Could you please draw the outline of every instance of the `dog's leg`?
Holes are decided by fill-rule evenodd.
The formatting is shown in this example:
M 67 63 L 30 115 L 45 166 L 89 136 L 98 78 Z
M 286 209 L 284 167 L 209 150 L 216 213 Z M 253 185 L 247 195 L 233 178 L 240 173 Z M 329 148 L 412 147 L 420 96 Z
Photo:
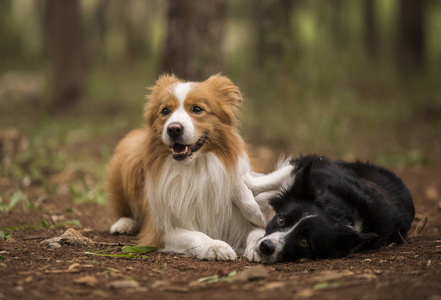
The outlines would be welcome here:
M 258 204 L 254 198 L 252 193 L 243 182 L 238 185 L 237 194 L 233 198 L 233 202 L 237 205 L 241 212 L 244 217 L 253 224 L 263 229 L 266 225 L 265 219 L 260 208 Z
M 244 175 L 244 181 L 247 186 L 252 192 L 254 196 L 264 192 L 279 190 L 284 186 L 288 186 L 294 181 L 294 177 L 292 173 L 295 167 L 294 165 L 287 165 L 267 175 L 259 176 L 255 177 L 250 174 Z
M 134 234 L 139 231 L 139 225 L 134 219 L 127 217 L 120 217 L 110 228 L 110 233 L 115 234 L 125 234 L 130 235 Z
M 271 191 L 263 192 L 259 194 L 255 197 L 256 202 L 260 205 L 263 206 L 268 206 L 269 204 L 270 199 L 271 199 L 277 196 L 280 192 L 279 190 L 274 190 L 276 191 Z
M 237 260 L 237 255 L 230 245 L 223 241 L 219 240 L 214 240 L 201 232 L 175 228 L 168 231 L 165 235 L 165 248 L 161 251 L 180 253 L 193 256 L 199 259 L 214 260 Z
M 247 259 L 251 261 L 258 262 L 262 261 L 262 260 L 255 249 L 255 244 L 256 246 L 257 241 L 265 235 L 265 231 L 262 229 L 253 229 L 255 230 L 251 231 L 247 238 L 246 247 L 244 255 Z

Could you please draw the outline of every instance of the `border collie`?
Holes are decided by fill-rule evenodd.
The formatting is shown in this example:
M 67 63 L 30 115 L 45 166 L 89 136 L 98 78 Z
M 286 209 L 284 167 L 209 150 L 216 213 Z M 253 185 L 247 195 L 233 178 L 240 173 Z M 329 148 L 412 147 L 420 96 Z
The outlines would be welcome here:
M 380 247 L 392 243 L 403 243 L 414 217 L 415 212 L 410 192 L 399 178 L 389 170 L 372 164 L 357 162 L 332 161 L 324 157 L 309 155 L 293 160 L 288 160 L 276 171 L 268 175 L 247 179 L 246 183 L 256 196 L 257 201 L 263 203 L 269 201 L 276 214 L 267 226 L 265 236 L 258 240 L 254 248 L 265 263 L 272 263 L 295 260 L 301 258 L 332 258 L 343 257 L 351 253 Z
M 238 88 L 226 77 L 219 75 L 213 76 L 203 82 L 185 82 L 172 75 L 159 78 L 151 90 L 145 109 L 146 128 L 132 131 L 118 144 L 108 167 L 107 185 L 108 199 L 118 220 L 110 227 L 110 232 L 116 234 L 134 234 L 139 232 L 138 245 L 156 246 L 165 251 L 182 253 L 202 259 L 213 260 L 235 260 L 237 256 L 235 250 L 245 250 L 245 256 L 250 260 L 261 260 L 254 248 L 257 239 L 263 235 L 266 222 L 261 210 L 243 179 L 243 175 L 253 176 L 244 141 L 238 133 L 237 124 L 238 108 L 242 101 L 242 96 Z

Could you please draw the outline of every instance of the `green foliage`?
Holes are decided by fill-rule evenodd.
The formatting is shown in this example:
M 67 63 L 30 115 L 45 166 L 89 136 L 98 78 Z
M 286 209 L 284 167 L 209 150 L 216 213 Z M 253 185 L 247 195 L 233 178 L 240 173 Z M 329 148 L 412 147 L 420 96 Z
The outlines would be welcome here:
M 71 183 L 69 186 L 69 190 L 74 198 L 75 202 L 79 204 L 89 202 L 94 202 L 100 204 L 105 204 L 105 198 L 103 186 L 103 182 L 100 182 L 91 187 L 85 180 L 83 176 L 80 179 L 80 183 L 78 184 Z
M 15 230 L 30 229 L 46 229 L 63 228 L 67 226 L 73 226 L 82 227 L 81 222 L 78 220 L 70 220 L 61 222 L 54 224 L 50 224 L 50 222 L 44 218 L 43 217 L 40 219 L 41 225 L 28 225 L 30 224 L 13 226 L 2 227 L 1 229 L 11 231 Z
M 10 234 L 9 232 L 5 232 L 0 230 L 0 240 L 8 240 L 10 238 Z
M 223 276 L 216 275 L 210 276 L 209 276 L 198 279 L 198 282 L 204 282 L 208 284 L 211 284 L 221 282 L 226 282 L 230 283 L 234 282 L 234 278 L 237 273 L 237 271 L 233 271 L 228 274 L 229 275 Z
M 340 287 L 343 283 L 339 281 L 337 282 L 331 282 L 333 283 L 324 282 L 318 283 L 314 285 L 313 290 L 328 289 L 336 288 Z
M 49 223 L 46 219 L 42 217 L 41 219 L 41 223 L 44 228 L 50 228 L 50 224 Z
M 13 209 L 20 203 L 22 203 L 30 209 L 32 209 L 32 203 L 30 203 L 27 197 L 22 191 L 18 190 L 16 190 L 12 195 L 11 199 L 9 203 L 4 203 L 0 202 L 0 213 L 7 213 L 11 211 Z
M 428 165 L 429 160 L 420 149 L 412 149 L 407 151 L 384 153 L 380 155 L 377 159 L 378 164 L 390 167 L 397 167 L 420 166 L 424 166 Z
M 134 258 L 141 257 L 137 255 L 115 254 L 105 254 L 89 252 L 85 252 L 85 254 L 90 255 L 100 256 L 105 257 L 124 258 Z M 146 257 L 147 256 L 140 256 L 142 257 Z
M 131 253 L 129 254 L 108 254 L 89 252 L 85 252 L 85 254 L 92 255 L 107 257 L 124 258 L 148 258 L 148 257 L 144 255 L 139 255 L 142 254 L 151 252 L 159 250 L 157 248 L 149 246 L 135 247 L 126 245 L 121 249 L 123 253 Z M 167 266 L 165 263 L 164 267 L 161 272 L 165 272 L 167 270 Z
M 122 248 L 122 252 L 125 253 L 144 253 L 153 252 L 158 250 L 158 248 L 150 246 L 146 246 L 136 247 L 126 245 Z

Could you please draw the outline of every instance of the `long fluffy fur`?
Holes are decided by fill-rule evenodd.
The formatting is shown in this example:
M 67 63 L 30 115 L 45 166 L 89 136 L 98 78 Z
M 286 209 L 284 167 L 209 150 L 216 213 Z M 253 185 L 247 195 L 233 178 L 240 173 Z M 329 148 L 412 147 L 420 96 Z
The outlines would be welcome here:
M 225 241 L 235 249 L 245 248 L 246 236 L 257 227 L 244 217 L 247 207 L 236 201 L 237 195 L 244 194 L 242 175 L 251 172 L 250 163 L 246 153 L 245 144 L 237 130 L 237 119 L 238 107 L 243 99 L 238 89 L 228 78 L 218 75 L 212 76 L 206 81 L 194 84 L 185 101 L 186 106 L 199 105 L 204 107 L 204 116 L 191 116 L 197 136 L 208 135 L 207 140 L 200 150 L 191 157 L 182 162 L 173 161 L 169 148 L 161 138 L 167 118 L 161 117 L 161 111 L 165 104 L 172 110 L 178 105 L 172 94 L 175 85 L 183 82 L 175 76 L 161 76 L 151 90 L 145 109 L 146 128 L 133 131 L 126 136 L 118 145 L 109 166 L 107 182 L 108 197 L 116 217 L 133 219 L 138 226 L 124 233 L 133 233 L 140 229 L 138 244 L 167 248 L 164 238 L 167 232 L 177 228 L 202 232 L 211 238 Z

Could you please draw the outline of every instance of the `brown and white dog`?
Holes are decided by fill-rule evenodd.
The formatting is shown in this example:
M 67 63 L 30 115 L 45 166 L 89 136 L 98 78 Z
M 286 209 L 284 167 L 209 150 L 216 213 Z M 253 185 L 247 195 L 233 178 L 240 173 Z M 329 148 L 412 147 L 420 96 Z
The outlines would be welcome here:
M 132 234 L 139 232 L 139 245 L 157 246 L 164 251 L 177 252 L 208 260 L 235 260 L 237 256 L 234 250 L 245 250 L 245 256 L 250 260 L 257 261 L 261 260 L 253 248 L 257 240 L 264 235 L 265 219 L 251 192 L 244 183 L 243 178 L 253 176 L 244 142 L 238 132 L 237 125 L 238 106 L 242 103 L 242 97 L 238 88 L 227 77 L 215 75 L 203 82 L 185 82 L 173 76 L 161 76 L 151 90 L 145 109 L 146 128 L 132 131 L 118 144 L 108 170 L 107 187 L 109 200 L 118 219 L 110 228 L 111 233 Z

